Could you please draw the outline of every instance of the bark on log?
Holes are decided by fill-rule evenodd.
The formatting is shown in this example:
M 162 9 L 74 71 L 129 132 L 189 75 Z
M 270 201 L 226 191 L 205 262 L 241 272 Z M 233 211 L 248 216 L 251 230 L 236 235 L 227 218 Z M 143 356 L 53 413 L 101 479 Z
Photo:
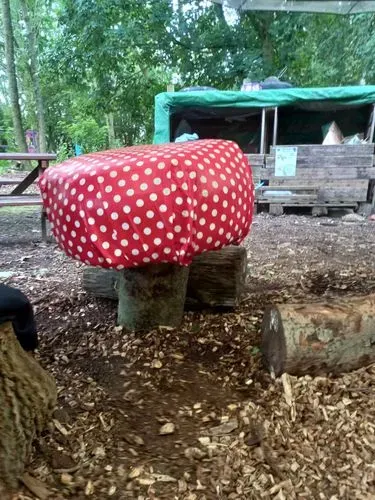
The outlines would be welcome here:
M 190 268 L 172 264 L 152 264 L 143 267 L 128 269 L 120 272 L 118 282 L 118 324 L 130 330 L 136 331 L 148 329 L 159 326 L 165 326 L 176 327 L 180 325 L 183 317 L 188 277 Z
M 88 266 L 83 269 L 82 280 L 82 285 L 84 290 L 95 297 L 113 300 L 118 300 L 118 281 L 120 274 L 120 272 L 114 269 L 106 269 L 95 267 L 90 267 Z
M 247 253 L 245 247 L 229 246 L 220 250 L 207 252 L 195 257 L 190 268 L 186 303 L 187 307 L 198 306 L 223 307 L 234 307 L 238 305 L 240 297 L 244 289 L 245 285 L 247 270 Z
M 189 308 L 206 306 L 215 307 L 235 307 L 238 303 L 245 284 L 247 269 L 247 254 L 244 247 L 230 246 L 217 251 L 207 252 L 194 258 L 190 268 L 185 306 Z M 117 283 L 120 273 L 114 270 L 90 267 L 86 267 L 83 272 L 83 289 L 95 296 L 114 300 L 118 300 Z
M 11 323 L 2 323 L 0 327 L 0 498 L 4 499 L 18 487 L 18 481 L 22 476 L 25 464 L 30 454 L 32 442 L 36 435 L 43 431 L 50 418 L 56 403 L 56 388 L 52 378 L 38 363 L 33 357 L 22 349 L 13 331 Z
M 301 375 L 305 374 L 314 375 L 328 373 L 336 374 L 357 369 L 375 362 L 375 294 L 364 297 L 344 299 L 339 302 L 334 301 L 304 305 L 281 305 L 268 308 L 265 312 L 262 328 L 262 350 L 265 364 L 269 370 L 279 376 L 284 372 L 294 375 Z

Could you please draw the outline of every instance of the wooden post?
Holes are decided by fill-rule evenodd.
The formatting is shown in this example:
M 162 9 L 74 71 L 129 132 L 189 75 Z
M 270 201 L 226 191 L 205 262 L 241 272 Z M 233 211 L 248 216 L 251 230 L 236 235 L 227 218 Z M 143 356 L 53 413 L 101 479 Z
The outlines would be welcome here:
M 146 266 L 127 269 L 119 273 L 118 286 L 118 324 L 131 331 L 148 330 L 160 326 L 178 327 L 182 321 L 189 273 L 189 268 L 173 264 L 151 264 Z
M 261 121 L 261 129 L 260 148 L 260 154 L 265 154 L 265 148 L 266 128 L 266 108 L 262 108 Z
M 51 416 L 56 404 L 56 387 L 52 378 L 39 364 L 32 356 L 23 350 L 13 331 L 11 323 L 2 323 L 0 327 L 0 423 L 0 498 L 3 499 L 18 487 L 18 481 L 22 477 L 25 465 L 29 457 L 33 439 L 44 430 Z
M 45 209 L 42 205 L 41 212 L 41 229 L 42 239 L 44 242 L 48 242 L 47 221 L 47 214 Z M 38 160 L 38 176 L 41 176 L 45 170 L 49 167 L 49 160 Z
M 371 122 L 370 133 L 369 141 L 370 143 L 374 143 L 375 124 L 375 104 L 373 104 L 372 118 Z
M 347 372 L 370 364 L 375 362 L 375 294 L 362 297 L 307 304 L 286 304 L 270 307 L 265 311 L 262 327 L 262 349 L 265 363 L 269 370 L 278 376 L 285 372 L 293 375 L 334 373 Z
M 274 148 L 277 144 L 278 123 L 278 107 L 275 107 L 274 110 L 274 114 L 273 139 L 273 146 Z

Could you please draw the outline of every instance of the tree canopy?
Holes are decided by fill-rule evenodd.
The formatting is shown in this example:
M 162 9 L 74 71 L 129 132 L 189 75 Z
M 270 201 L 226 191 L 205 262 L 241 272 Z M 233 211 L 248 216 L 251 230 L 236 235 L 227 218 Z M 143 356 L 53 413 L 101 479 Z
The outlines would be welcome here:
M 165 90 L 175 74 L 178 78 L 177 86 L 210 85 L 222 90 L 239 88 L 244 78 L 259 80 L 284 71 L 284 78 L 299 86 L 347 85 L 373 82 L 375 75 L 375 41 L 371 36 L 375 21 L 374 14 L 347 16 L 310 14 L 255 12 L 239 12 L 229 17 L 219 4 L 200 0 L 55 0 L 2 0 L 2 28 L 9 27 L 9 12 L 12 31 L 1 29 L 0 35 L 0 130 L 10 149 L 23 148 L 11 111 L 17 99 L 9 70 L 9 58 L 13 58 L 14 72 L 18 88 L 22 127 L 38 130 L 45 148 L 58 152 L 60 159 L 73 153 L 74 145 L 79 145 L 83 151 L 99 150 L 110 146 L 138 144 L 151 141 L 153 128 L 153 104 L 155 94 Z M 13 42 L 13 55 L 7 51 L 10 35 Z

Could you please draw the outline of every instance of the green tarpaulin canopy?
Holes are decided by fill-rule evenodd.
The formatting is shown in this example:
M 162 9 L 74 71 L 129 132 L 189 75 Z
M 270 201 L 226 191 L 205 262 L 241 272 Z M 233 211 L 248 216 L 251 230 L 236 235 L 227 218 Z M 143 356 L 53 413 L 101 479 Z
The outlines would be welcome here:
M 171 124 L 177 116 L 179 121 L 186 117 L 197 120 L 230 119 L 236 117 L 243 120 L 245 116 L 255 114 L 259 115 L 259 111 L 263 108 L 279 108 L 280 113 L 289 109 L 293 108 L 295 115 L 299 111 L 311 114 L 325 112 L 324 120 L 329 119 L 328 112 L 341 111 L 344 115 L 349 114 L 342 111 L 348 107 L 357 107 L 375 103 L 375 86 L 352 86 L 350 87 L 316 88 L 293 88 L 244 92 L 240 91 L 199 91 L 160 93 L 155 98 L 154 131 L 154 143 L 165 143 L 174 140 L 175 126 Z M 299 118 L 295 117 L 295 121 Z
M 375 11 L 375 0 L 352 1 L 346 0 L 337 1 L 331 0 L 244 0 L 212 0 L 213 2 L 220 3 L 227 6 L 241 10 L 286 11 L 320 13 L 351 14 L 356 14 L 366 12 L 371 12 Z

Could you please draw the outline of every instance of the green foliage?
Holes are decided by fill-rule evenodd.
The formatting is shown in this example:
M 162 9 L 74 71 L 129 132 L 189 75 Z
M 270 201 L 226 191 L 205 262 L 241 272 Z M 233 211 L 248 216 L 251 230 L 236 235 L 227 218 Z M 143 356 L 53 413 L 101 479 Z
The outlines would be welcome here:
M 58 144 L 56 152 L 56 159 L 55 163 L 58 164 L 68 159 L 73 156 L 74 156 L 74 153 L 72 147 L 69 147 L 67 143 L 63 141 L 62 141 Z
M 75 144 L 79 144 L 85 153 L 93 152 L 105 149 L 107 145 L 107 138 L 108 134 L 106 126 L 101 126 L 92 118 L 86 118 L 82 117 L 73 123 L 64 125 L 63 126 L 69 139 Z
M 0 174 L 3 174 L 7 172 L 11 166 L 9 162 L 7 161 L 0 160 Z
M 7 150 L 12 151 L 16 151 L 17 147 L 15 140 L 15 136 L 12 122 L 10 106 L 5 105 L 0 108 L 0 145 L 7 145 Z
M 318 86 L 358 84 L 363 77 L 369 84 L 375 79 L 375 39 L 371 35 L 375 27 L 375 15 L 344 16 L 256 12 L 240 12 L 236 22 L 228 24 L 220 5 L 200 0 L 100 0 L 26 0 L 38 43 L 39 73 L 45 106 L 45 114 L 49 148 L 58 152 L 59 158 L 64 159 L 73 154 L 72 143 L 79 142 L 86 151 L 93 151 L 113 145 L 128 145 L 151 142 L 153 133 L 153 115 L 154 95 L 165 90 L 174 73 L 179 75 L 181 86 L 210 85 L 220 89 L 238 89 L 245 77 L 259 80 L 287 69 L 284 78 L 299 86 Z M 12 4 L 18 76 L 25 126 L 35 128 L 37 122 L 25 31 L 19 0 L 13 0 Z M 4 80 L 0 70 L 0 93 L 4 94 Z M 9 122 L 6 126 L 10 142 L 13 133 Z M 109 114 L 113 119 L 113 130 L 107 126 Z M 2 55 L 2 35 L 0 31 L 0 55 Z

